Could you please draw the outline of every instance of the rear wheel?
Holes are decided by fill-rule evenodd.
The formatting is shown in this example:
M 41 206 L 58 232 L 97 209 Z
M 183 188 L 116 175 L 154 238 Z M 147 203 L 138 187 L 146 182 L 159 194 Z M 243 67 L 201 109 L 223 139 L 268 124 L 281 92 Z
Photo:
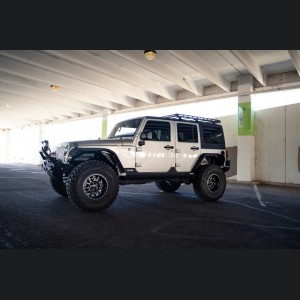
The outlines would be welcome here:
M 196 195 L 200 198 L 206 201 L 215 201 L 219 200 L 222 196 L 225 190 L 226 186 L 226 178 L 225 174 L 221 168 L 217 165 L 213 164 L 209 164 L 202 167 L 195 173 L 195 178 L 193 184 L 193 188 Z
M 70 174 L 66 185 L 67 189 L 67 193 L 70 200 L 76 207 L 89 212 L 93 212 L 100 211 L 109 207 L 117 197 L 119 189 L 118 177 L 114 169 L 106 163 L 101 161 L 91 160 L 83 163 L 75 167 Z
M 158 188 L 162 191 L 167 192 L 176 192 L 174 191 L 178 190 L 182 183 L 177 181 L 156 181 L 155 183 Z

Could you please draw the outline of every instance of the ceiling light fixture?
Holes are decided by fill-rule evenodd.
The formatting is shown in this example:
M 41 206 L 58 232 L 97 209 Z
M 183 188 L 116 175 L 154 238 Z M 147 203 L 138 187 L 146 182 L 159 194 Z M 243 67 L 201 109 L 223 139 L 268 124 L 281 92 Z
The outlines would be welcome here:
M 59 87 L 54 85 L 51 85 L 51 89 L 54 91 L 57 91 Z
M 146 59 L 151 60 L 155 59 L 156 55 L 156 51 L 154 50 L 145 50 L 144 52 Z

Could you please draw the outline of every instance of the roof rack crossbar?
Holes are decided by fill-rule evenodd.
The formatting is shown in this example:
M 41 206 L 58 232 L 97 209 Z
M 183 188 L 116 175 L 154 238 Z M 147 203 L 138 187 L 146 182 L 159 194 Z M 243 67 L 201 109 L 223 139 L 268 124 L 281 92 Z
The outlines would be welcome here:
M 189 115 L 181 114 L 175 113 L 177 114 L 173 114 L 164 116 L 162 117 L 168 119 L 182 120 L 193 121 L 197 122 L 202 121 L 207 122 L 220 123 L 220 120 L 216 119 L 202 117 Z

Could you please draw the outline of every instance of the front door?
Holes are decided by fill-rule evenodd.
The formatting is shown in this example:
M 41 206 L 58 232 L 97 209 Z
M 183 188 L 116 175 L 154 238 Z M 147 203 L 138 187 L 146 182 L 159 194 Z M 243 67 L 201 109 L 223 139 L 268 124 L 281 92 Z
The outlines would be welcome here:
M 155 173 L 168 172 L 171 168 L 175 166 L 175 150 L 174 135 L 172 127 L 173 122 L 166 121 L 154 120 L 149 119 L 145 124 L 144 128 L 139 139 L 136 152 L 136 172 L 150 173 L 148 172 Z

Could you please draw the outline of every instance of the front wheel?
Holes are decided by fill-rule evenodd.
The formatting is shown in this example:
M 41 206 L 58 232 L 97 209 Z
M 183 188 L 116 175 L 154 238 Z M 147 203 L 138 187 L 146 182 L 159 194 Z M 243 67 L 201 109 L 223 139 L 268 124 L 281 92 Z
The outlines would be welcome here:
M 193 184 L 193 188 L 196 195 L 203 200 L 212 202 L 220 199 L 225 191 L 226 185 L 226 178 L 225 174 L 221 168 L 217 165 L 213 164 L 209 164 L 202 167 L 195 173 L 195 178 Z
M 92 212 L 100 211 L 109 207 L 114 201 L 118 195 L 119 187 L 118 177 L 114 169 L 105 162 L 95 160 L 91 160 L 82 163 L 74 168 L 70 174 L 66 184 L 67 192 L 69 198 L 73 205 L 85 211 Z
M 155 183 L 158 188 L 162 191 L 167 192 L 176 192 L 174 191 L 178 190 L 182 183 L 181 182 L 173 181 L 156 181 Z
M 67 197 L 66 187 L 62 179 L 63 178 L 58 178 L 50 177 L 50 182 L 53 189 L 59 194 L 65 197 Z

